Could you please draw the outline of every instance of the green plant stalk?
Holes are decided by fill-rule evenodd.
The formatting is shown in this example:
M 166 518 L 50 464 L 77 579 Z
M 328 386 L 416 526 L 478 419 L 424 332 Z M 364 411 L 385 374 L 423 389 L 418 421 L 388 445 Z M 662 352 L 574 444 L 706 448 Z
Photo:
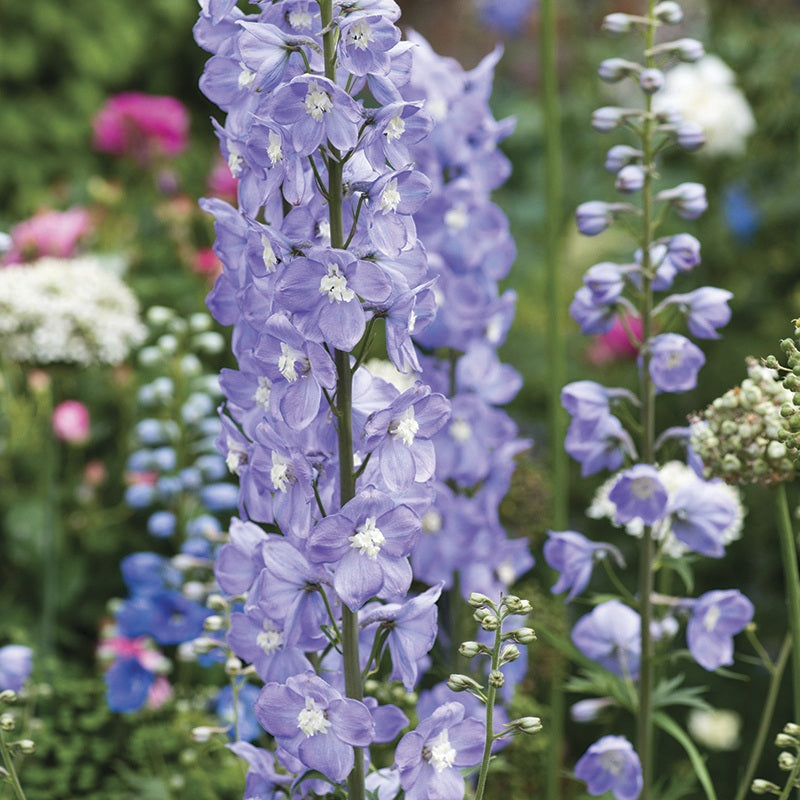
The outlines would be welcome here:
M 777 497 L 778 529 L 782 560 L 784 570 L 786 598 L 788 609 L 789 626 L 792 638 L 792 673 L 794 721 L 800 724 L 800 573 L 798 569 L 798 556 L 794 531 L 792 525 L 785 483 L 779 483 L 776 490 Z
M 792 649 L 792 635 L 788 632 L 785 637 L 777 660 L 770 670 L 771 674 L 770 682 L 756 735 L 744 775 L 734 800 L 745 800 L 748 794 L 769 733 L 783 675 L 787 663 Z
M 778 799 L 781 800 L 787 800 L 791 794 L 795 783 L 800 777 L 800 759 L 798 759 L 788 778 L 784 788 Z
M 2 758 L 4 766 L 8 774 L 8 780 L 12 787 L 17 800 L 26 800 L 26 797 L 14 765 L 13 758 L 8 748 L 4 732 L 0 730 L 0 751 L 2 751 Z
M 39 554 L 42 564 L 42 605 L 40 623 L 40 655 L 46 674 L 52 667 L 52 660 L 55 650 L 54 633 L 58 602 L 58 566 L 60 559 L 60 543 L 61 537 L 59 505 L 58 461 L 59 445 L 51 424 L 54 406 L 54 396 L 51 376 L 51 382 L 47 389 L 41 393 L 41 401 L 37 411 L 42 421 L 44 450 L 42 467 L 40 475 L 40 496 L 44 511 L 44 523 L 38 537 L 40 550 Z
M 336 350 L 334 359 L 337 373 L 336 408 L 340 487 L 340 507 L 355 497 L 355 486 L 352 423 L 352 373 L 350 361 L 350 353 Z M 363 686 L 359 661 L 358 612 L 352 611 L 343 604 L 341 632 L 346 696 L 352 699 L 361 700 L 363 696 Z M 332 148 L 328 163 L 328 201 L 331 244 L 333 248 L 343 249 L 345 241 L 342 218 L 342 201 L 343 189 L 342 166 L 339 152 Z M 319 0 L 323 31 L 323 51 L 326 77 L 335 82 L 336 74 L 335 38 L 338 32 L 332 24 L 332 0 Z M 349 800 L 365 800 L 365 767 L 362 749 L 354 746 L 354 766 L 347 780 Z
M 477 787 L 474 800 L 483 800 L 484 793 L 488 775 L 491 758 L 491 748 L 494 740 L 493 727 L 493 714 L 497 688 L 488 680 L 485 721 L 486 726 L 484 747 Z M 495 639 L 491 659 L 491 671 L 499 670 L 499 659 L 502 640 L 502 623 L 501 620 L 495 633 Z
M 567 525 L 568 503 L 567 457 L 563 445 L 565 429 L 564 415 L 560 403 L 560 393 L 565 380 L 566 349 L 562 321 L 562 296 L 561 273 L 558 256 L 563 214 L 562 150 L 556 49 L 557 25 L 554 0 L 540 0 L 540 60 L 542 104 L 544 112 L 544 173 L 546 290 L 549 310 L 548 331 L 550 386 L 549 406 L 550 452 L 552 476 L 552 523 L 555 530 L 563 530 Z M 551 676 L 549 699 L 550 710 L 548 768 L 546 780 L 546 800 L 559 800 L 564 720 L 564 695 L 565 659 L 558 656 Z
M 641 460 L 648 465 L 654 463 L 655 419 L 655 390 L 649 374 L 650 354 L 648 348 L 653 332 L 653 300 L 650 249 L 654 236 L 653 191 L 654 155 L 652 108 L 651 96 L 647 94 L 645 102 L 645 114 L 642 126 L 642 147 L 645 176 L 642 191 L 642 238 L 640 242 L 642 254 L 642 288 L 640 309 L 643 328 L 642 338 L 643 344 L 641 374 L 642 425 L 641 444 Z M 651 629 L 653 614 L 652 594 L 654 589 L 653 569 L 654 545 L 651 526 L 645 526 L 640 547 L 639 586 L 641 626 L 641 655 L 639 681 L 637 728 L 637 750 L 642 766 L 643 788 L 642 797 L 651 797 L 650 789 L 653 781 L 654 722 L 653 717 L 654 651 Z M 655 25 L 645 27 L 645 49 L 649 54 L 654 44 Z M 648 0 L 648 18 L 652 19 L 655 0 Z M 647 67 L 654 67 L 654 58 L 648 54 Z

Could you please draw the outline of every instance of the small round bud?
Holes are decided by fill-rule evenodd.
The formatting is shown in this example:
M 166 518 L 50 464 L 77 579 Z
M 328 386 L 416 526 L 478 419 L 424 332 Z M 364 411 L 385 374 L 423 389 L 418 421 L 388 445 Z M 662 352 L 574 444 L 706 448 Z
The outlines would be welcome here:
M 483 630 L 488 631 L 493 631 L 497 630 L 500 626 L 500 621 L 496 615 L 487 615 L 480 621 L 480 625 Z
M 493 613 L 491 610 L 485 607 L 480 607 L 476 609 L 472 617 L 479 623 L 488 616 L 492 615 Z
M 477 592 L 472 592 L 469 597 L 468 604 L 473 607 L 477 608 L 491 603 L 490 598 L 484 594 Z
M 630 31 L 634 23 L 634 19 L 631 15 L 623 13 L 613 13 L 605 16 L 601 26 L 602 30 L 617 34 Z
M 705 51 L 702 43 L 697 40 L 688 38 L 684 38 L 674 42 L 674 51 L 680 60 L 686 62 L 693 62 L 697 61 L 705 55 Z
M 459 653 L 467 658 L 471 658 L 482 652 L 483 647 L 480 643 L 473 641 L 468 641 L 462 643 L 459 647 Z
M 508 663 L 519 658 L 520 654 L 519 648 L 513 644 L 507 644 L 502 649 L 500 653 L 500 659 L 501 663 Z
M 178 340 L 173 334 L 164 334 L 157 340 L 156 344 L 161 353 L 167 355 L 171 355 L 178 351 Z
M 4 731 L 12 731 L 15 727 L 15 719 L 13 715 L 8 713 L 3 713 L 5 714 L 0 715 L 0 728 Z
M 641 69 L 639 65 L 621 58 L 608 58 L 601 62 L 598 69 L 598 74 L 601 79 L 606 82 L 611 83 L 617 82 L 633 74 L 637 73 Z
M 625 122 L 625 110 L 618 107 L 606 106 L 595 110 L 592 115 L 591 124 L 593 129 L 601 133 L 608 133 L 620 127 Z
M 529 644 L 536 640 L 536 632 L 531 628 L 527 627 L 523 627 L 513 631 L 514 639 L 521 644 Z
M 503 673 L 499 670 L 492 670 L 489 674 L 489 685 L 494 687 L 499 688 L 503 686 L 505 681 L 505 677 Z
M 225 622 L 224 618 L 218 615 L 211 615 L 204 620 L 203 625 L 204 630 L 211 632 L 221 631 L 225 626 Z
M 9 704 L 14 703 L 17 699 L 17 693 L 11 689 L 7 689 L 0 692 L 0 702 Z
M 241 660 L 234 656 L 231 656 L 226 660 L 225 665 L 225 670 L 226 674 L 231 675 L 237 675 L 242 672 L 243 665 Z
M 647 94 L 653 94 L 658 91 L 663 87 L 665 80 L 664 74 L 661 70 L 654 68 L 649 68 L 642 71 L 639 76 L 639 83 L 642 90 Z
M 682 122 L 677 127 L 675 131 L 676 139 L 679 146 L 688 152 L 693 152 L 701 148 L 706 142 L 706 135 L 701 125 L 694 122 Z
M 770 369 L 777 369 L 780 367 L 780 363 L 777 358 L 773 355 L 768 355 L 764 360 L 764 366 Z
M 679 24 L 683 18 L 683 12 L 679 4 L 670 0 L 665 0 L 656 4 L 653 11 L 654 17 L 660 22 L 667 24 Z
M 608 151 L 605 163 L 605 169 L 610 172 L 617 173 L 621 168 L 642 157 L 642 151 L 627 145 L 614 145 Z
M 463 674 L 451 674 L 448 679 L 447 686 L 453 691 L 458 692 L 465 691 L 469 689 L 474 689 L 481 690 L 482 688 L 475 680 L 468 676 Z
M 787 751 L 782 751 L 778 757 L 778 768 L 784 771 L 791 771 L 795 766 L 797 760 L 795 755 Z
M 19 750 L 22 754 L 29 755 L 35 753 L 35 744 L 33 740 L 27 739 L 22 739 L 15 743 L 15 745 Z
M 209 741 L 214 733 L 216 732 L 215 729 L 209 726 L 199 726 L 192 729 L 191 734 L 191 738 L 198 743 L 205 743 Z
M 793 736 L 782 732 L 776 735 L 775 745 L 782 748 L 791 747 L 797 747 L 800 742 Z
M 629 164 L 621 169 L 617 174 L 615 182 L 615 188 L 620 192 L 624 194 L 630 194 L 640 190 L 643 186 L 645 181 L 645 170 L 641 165 Z
M 589 236 L 598 235 L 607 229 L 613 221 L 613 217 L 609 205 L 601 201 L 590 201 L 580 204 L 576 210 L 576 221 L 579 232 L 584 235 Z
M 780 460 L 786 456 L 787 450 L 785 444 L 775 441 L 770 441 L 767 447 L 766 454 L 768 459 L 773 460 Z
M 784 725 L 783 732 L 790 735 L 795 736 L 800 736 L 800 724 L 793 722 L 789 722 Z

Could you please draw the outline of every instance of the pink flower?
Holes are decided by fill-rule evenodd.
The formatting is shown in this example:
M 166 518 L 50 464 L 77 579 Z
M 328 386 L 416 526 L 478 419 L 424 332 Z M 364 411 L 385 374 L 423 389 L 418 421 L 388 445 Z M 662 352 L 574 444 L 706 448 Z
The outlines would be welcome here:
M 4 260 L 8 264 L 20 263 L 46 256 L 61 258 L 74 256 L 79 240 L 92 230 L 92 222 L 87 210 L 80 207 L 74 207 L 66 211 L 42 211 L 30 218 L 15 225 L 10 232 L 12 245 Z
M 72 444 L 83 444 L 89 439 L 90 425 L 90 419 L 87 407 L 81 402 L 74 400 L 66 400 L 56 406 L 53 412 L 52 423 L 54 433 L 59 439 Z
M 207 276 L 211 279 L 216 278 L 222 271 L 222 265 L 212 248 L 204 248 L 196 251 L 192 265 L 193 270 L 198 274 Z
M 606 333 L 595 337 L 587 349 L 586 354 L 590 363 L 596 366 L 601 366 L 611 362 L 632 359 L 637 356 L 639 350 L 631 343 L 625 328 L 617 316 L 610 330 Z M 642 323 L 640 317 L 627 316 L 627 325 L 637 338 L 641 338 L 642 332 Z
M 158 96 L 135 92 L 125 92 L 111 97 L 95 116 L 93 122 L 95 148 L 100 151 L 120 155 L 131 155 L 144 165 L 157 155 L 177 156 L 186 148 L 188 142 L 189 116 L 183 104 L 175 98 L 167 96 Z
M 233 176 L 227 163 L 220 158 L 217 158 L 208 177 L 207 182 L 208 189 L 211 194 L 227 201 L 234 203 L 236 202 L 237 194 L 238 180 Z

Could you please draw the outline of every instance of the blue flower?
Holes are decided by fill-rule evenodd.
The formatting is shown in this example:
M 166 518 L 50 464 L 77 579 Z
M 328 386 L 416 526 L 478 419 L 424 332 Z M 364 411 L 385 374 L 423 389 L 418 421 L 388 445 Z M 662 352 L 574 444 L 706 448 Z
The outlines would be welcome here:
M 649 347 L 650 352 L 649 373 L 654 384 L 661 392 L 680 392 L 692 389 L 696 386 L 698 372 L 705 362 L 705 357 L 702 351 L 685 337 L 671 332 L 655 336 L 650 342 Z
M 640 615 L 628 606 L 617 600 L 611 600 L 598 605 L 588 614 L 580 618 L 575 625 L 572 632 L 572 641 L 581 652 L 617 675 L 635 680 L 638 678 L 641 649 L 640 635 L 641 631 Z
M 595 562 L 611 553 L 622 567 L 623 562 L 621 554 L 617 548 L 605 543 L 594 543 L 578 532 L 570 531 L 548 531 L 549 538 L 544 545 L 544 556 L 550 567 L 560 572 L 560 577 L 550 590 L 555 594 L 570 590 L 565 600 L 568 602 L 585 589 L 589 582 Z
M 667 508 L 668 492 L 660 480 L 658 471 L 655 467 L 645 464 L 636 464 L 621 475 L 609 492 L 609 498 L 616 506 L 614 521 L 618 524 L 625 524 L 634 519 L 641 519 L 645 525 L 652 525 L 663 517 Z
M 33 651 L 29 647 L 11 644 L 0 648 L 0 691 L 9 690 L 16 692 L 20 690 L 32 671 L 32 657 Z
M 690 651 L 696 662 L 709 671 L 733 663 L 733 636 L 742 631 L 753 618 L 754 608 L 750 600 L 737 590 L 716 590 L 705 593 L 692 603 L 692 614 L 687 626 L 687 639 Z
M 617 800 L 638 800 L 643 787 L 643 780 L 640 760 L 631 743 L 625 737 L 608 735 L 603 737 L 590 746 L 575 765 L 575 776 L 587 783 L 587 789 L 590 795 L 595 796 L 611 791 Z

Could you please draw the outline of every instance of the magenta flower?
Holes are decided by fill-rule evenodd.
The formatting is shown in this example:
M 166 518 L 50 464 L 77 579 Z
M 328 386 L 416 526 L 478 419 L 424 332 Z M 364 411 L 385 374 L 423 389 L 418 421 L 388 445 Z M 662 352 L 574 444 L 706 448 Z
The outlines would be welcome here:
M 630 742 L 625 737 L 608 735 L 593 743 L 575 765 L 575 776 L 587 783 L 587 790 L 591 796 L 601 795 L 611 790 L 617 800 L 638 800 L 643 787 L 641 764 L 638 756 Z
M 70 444 L 80 445 L 88 442 L 90 431 L 90 418 L 88 408 L 82 403 L 75 400 L 66 400 L 56 406 L 53 412 L 52 425 L 56 437 Z
M 111 97 L 95 116 L 93 122 L 95 148 L 100 151 L 122 156 L 130 156 L 145 165 L 158 155 L 176 156 L 183 152 L 188 144 L 189 116 L 183 104 L 175 98 L 167 96 L 158 96 L 137 92 L 125 92 Z
M 10 232 L 11 248 L 4 258 L 4 263 L 9 264 L 33 260 L 45 256 L 60 258 L 68 258 L 74 255 L 81 239 L 88 235 L 93 227 L 88 211 L 80 207 L 74 207 L 66 211 L 42 211 L 12 227 Z

